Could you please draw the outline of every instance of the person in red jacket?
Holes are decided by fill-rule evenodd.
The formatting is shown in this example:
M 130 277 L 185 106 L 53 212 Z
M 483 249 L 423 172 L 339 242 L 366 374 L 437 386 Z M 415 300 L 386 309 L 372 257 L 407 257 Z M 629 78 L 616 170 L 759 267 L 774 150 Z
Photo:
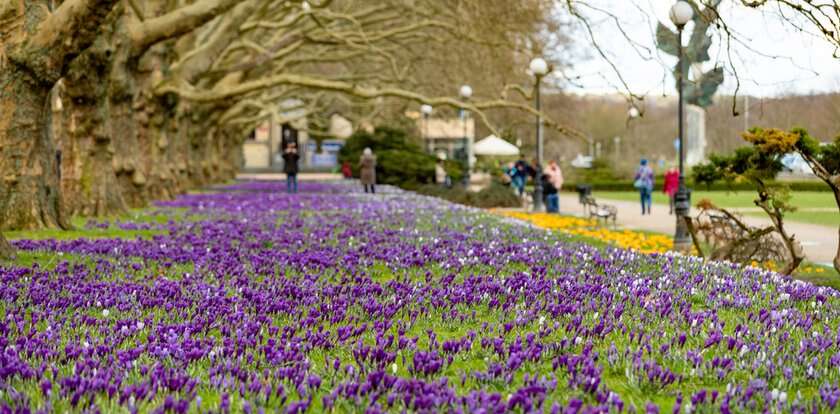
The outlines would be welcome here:
M 677 192 L 679 184 L 679 173 L 676 168 L 672 167 L 665 174 L 664 178 L 663 193 L 667 194 L 669 198 L 669 205 L 670 209 L 669 214 L 673 214 L 675 205 L 675 195 Z
M 341 167 L 341 171 L 344 178 L 347 179 L 351 179 L 352 177 L 352 169 L 351 165 L 349 161 L 344 161 Z

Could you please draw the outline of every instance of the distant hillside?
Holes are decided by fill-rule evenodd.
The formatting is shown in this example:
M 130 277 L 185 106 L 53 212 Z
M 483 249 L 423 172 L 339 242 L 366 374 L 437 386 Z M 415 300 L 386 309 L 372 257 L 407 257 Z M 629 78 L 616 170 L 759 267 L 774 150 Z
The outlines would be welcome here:
M 676 158 L 673 142 L 677 135 L 676 99 L 648 97 L 645 103 L 644 117 L 628 122 L 627 116 L 628 106 L 626 102 L 613 96 L 591 96 L 549 95 L 545 101 L 546 109 L 550 115 L 585 133 L 596 143 L 600 143 L 602 157 L 609 159 L 623 166 L 632 166 L 642 157 L 657 159 L 661 157 L 669 161 Z M 707 109 L 707 139 L 709 152 L 721 152 L 730 151 L 744 144 L 739 134 L 748 126 L 776 127 L 787 129 L 796 126 L 806 127 L 814 136 L 828 142 L 840 134 L 840 93 L 806 96 L 791 96 L 775 98 L 749 98 L 749 123 L 747 124 L 744 108 L 745 97 L 738 96 L 735 107 L 740 116 L 733 116 L 733 100 L 731 96 L 718 97 L 716 104 Z M 577 152 L 589 152 L 588 145 L 567 139 L 552 131 L 546 131 L 546 155 L 550 158 L 570 160 Z M 614 139 L 621 136 L 619 154 L 615 152 Z M 532 131 L 527 131 L 524 139 L 528 144 L 534 140 L 527 135 Z

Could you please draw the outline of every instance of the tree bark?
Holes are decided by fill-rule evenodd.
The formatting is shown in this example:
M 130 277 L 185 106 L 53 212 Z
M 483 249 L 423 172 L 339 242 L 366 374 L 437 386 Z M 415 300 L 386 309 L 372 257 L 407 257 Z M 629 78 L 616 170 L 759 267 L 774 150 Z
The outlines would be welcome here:
M 0 260 L 6 260 L 11 259 L 14 254 L 14 249 L 5 237 L 1 231 L 0 233 Z
M 837 272 L 840 273 L 840 244 L 839 246 L 834 259 L 833 262 L 834 267 Z M 838 238 L 840 241 L 840 228 L 838 228 Z
M 60 205 L 58 175 L 55 149 L 47 133 L 45 113 L 48 108 L 48 98 L 51 86 L 35 78 L 23 67 L 14 64 L 0 72 L 0 175 L 3 181 L 0 192 L 0 229 L 27 229 L 43 227 L 70 227 L 64 219 Z
M 110 63 L 106 46 L 91 47 L 75 60 L 65 80 L 65 87 L 67 94 L 71 99 L 70 110 L 75 126 L 69 138 L 73 141 L 73 148 L 80 152 L 75 158 L 79 160 L 75 165 L 79 170 L 73 175 L 78 178 L 77 192 L 72 199 L 72 213 L 81 215 L 102 217 L 121 214 L 128 210 L 116 175 L 115 142 L 124 137 L 127 131 L 112 130 L 110 107 L 107 94 L 106 83 L 102 81 L 108 78 Z M 104 44 L 107 39 L 101 39 Z
M 823 178 L 831 188 L 833 192 L 838 210 L 840 210 L 840 175 L 836 175 L 832 176 L 827 176 Z M 833 265 L 836 271 L 840 274 L 840 242 L 839 242 L 837 251 L 833 261 Z M 838 242 L 840 239 L 840 225 L 838 228 Z
M 42 227 L 70 228 L 62 213 L 56 151 L 47 129 L 46 113 L 49 109 L 48 97 L 53 86 L 65 73 L 71 60 L 94 41 L 100 24 L 117 0 L 68 0 L 50 14 L 48 1 L 9 2 L 4 9 L 7 25 L 0 29 L 9 41 L 4 45 L 8 52 L 8 63 L 0 72 L 0 175 L 3 181 L 0 191 L 0 228 L 13 228 L 24 229 Z
M 182 7 L 158 17 L 147 19 L 141 22 L 133 23 L 128 26 L 129 35 L 132 41 L 132 55 L 138 56 L 151 46 L 161 41 L 178 37 L 191 31 L 225 12 L 238 4 L 241 0 L 199 0 L 191 4 Z
M 832 191 L 839 211 L 840 209 L 840 174 L 834 174 L 824 167 L 822 163 L 811 154 L 798 151 L 801 156 L 805 159 L 815 175 L 826 183 Z M 833 261 L 833 265 L 836 271 L 840 274 L 840 243 L 838 243 L 838 249 Z M 838 229 L 838 241 L 840 241 L 840 226 Z
M 840 177 L 835 176 L 830 184 L 834 193 L 836 204 L 840 210 L 840 185 L 836 184 L 840 182 Z M 838 243 L 838 248 L 835 256 L 833 261 L 833 265 L 836 271 L 840 274 L 840 243 Z M 840 241 L 840 226 L 838 226 L 838 241 Z
M 790 256 L 790 261 L 785 264 L 785 267 L 780 270 L 779 273 L 790 275 L 797 269 L 804 259 L 804 254 L 800 243 L 796 240 L 794 235 L 789 235 L 784 226 L 783 217 L 783 212 L 776 205 L 771 203 L 770 200 L 764 198 L 760 195 L 767 191 L 763 183 L 758 180 L 757 184 L 759 195 L 759 199 L 754 200 L 754 204 L 763 210 L 771 220 L 776 232 L 781 236 Z
M 176 95 L 157 97 L 143 92 L 159 82 L 170 61 L 173 45 L 163 42 L 190 32 L 237 5 L 238 0 L 201 0 L 162 15 L 139 21 L 125 18 L 115 32 L 120 38 L 119 44 L 128 45 L 118 50 L 110 69 L 109 98 L 114 170 L 125 201 L 132 207 L 145 206 L 152 199 L 171 199 L 191 186 L 188 170 L 189 162 L 187 132 L 179 115 L 178 104 Z
M 199 44 L 194 44 L 191 50 L 185 51 L 184 56 L 171 66 L 172 76 L 193 84 L 200 75 L 207 73 L 211 68 L 213 64 L 228 46 L 240 35 L 239 28 L 257 10 L 258 2 L 253 0 L 248 0 L 242 2 L 232 9 L 228 17 L 223 21 L 206 42 Z

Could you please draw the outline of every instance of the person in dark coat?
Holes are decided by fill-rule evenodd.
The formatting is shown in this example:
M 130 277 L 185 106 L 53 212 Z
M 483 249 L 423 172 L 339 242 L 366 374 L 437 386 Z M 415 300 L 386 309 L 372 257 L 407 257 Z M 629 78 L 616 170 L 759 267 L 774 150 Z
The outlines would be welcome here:
M 559 213 L 559 201 L 558 190 L 553 183 L 552 176 L 545 172 L 541 177 L 543 189 L 544 201 L 547 213 Z
M 360 158 L 360 180 L 364 188 L 365 192 L 375 193 L 376 173 L 376 157 L 370 148 L 365 148 L 361 157 Z
M 642 215 L 646 214 L 651 215 L 652 191 L 654 187 L 655 176 L 653 170 L 649 167 L 647 159 L 641 159 L 639 167 L 634 177 L 634 186 L 640 193 L 640 198 L 642 210 Z
M 287 193 L 297 193 L 297 179 L 299 155 L 297 149 L 297 145 L 294 143 L 288 143 L 283 153 L 284 165 L 284 173 L 286 174 L 287 188 Z

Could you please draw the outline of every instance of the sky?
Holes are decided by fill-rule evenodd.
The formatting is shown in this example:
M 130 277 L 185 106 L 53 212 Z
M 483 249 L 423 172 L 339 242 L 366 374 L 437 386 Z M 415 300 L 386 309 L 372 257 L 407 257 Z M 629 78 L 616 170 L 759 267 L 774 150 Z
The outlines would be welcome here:
M 832 57 L 834 49 L 829 42 L 815 33 L 802 32 L 782 20 L 777 9 L 767 7 L 757 10 L 735 4 L 734 0 L 722 0 L 721 13 L 739 40 L 731 43 L 731 58 L 727 55 L 724 40 L 713 33 L 712 62 L 707 63 L 704 69 L 711 69 L 716 62 L 726 68 L 725 82 L 717 93 L 733 94 L 737 84 L 732 67 L 737 71 L 740 82 L 739 94 L 763 97 L 840 91 L 840 59 Z M 616 66 L 627 84 L 634 93 L 650 96 L 674 95 L 675 91 L 674 82 L 670 72 L 677 59 L 658 51 L 654 39 L 657 19 L 672 27 L 667 13 L 674 0 L 587 0 L 587 2 L 618 17 L 621 27 L 637 46 L 624 37 L 614 19 L 600 11 L 583 9 L 591 23 L 596 42 L 601 46 L 609 61 L 598 55 L 585 31 L 579 26 L 575 35 L 574 50 L 555 51 L 567 60 L 570 53 L 576 56 L 588 56 L 574 65 L 561 81 L 569 92 L 584 94 L 610 94 L 626 91 L 609 62 Z M 685 45 L 693 27 L 689 23 L 684 36 Z

